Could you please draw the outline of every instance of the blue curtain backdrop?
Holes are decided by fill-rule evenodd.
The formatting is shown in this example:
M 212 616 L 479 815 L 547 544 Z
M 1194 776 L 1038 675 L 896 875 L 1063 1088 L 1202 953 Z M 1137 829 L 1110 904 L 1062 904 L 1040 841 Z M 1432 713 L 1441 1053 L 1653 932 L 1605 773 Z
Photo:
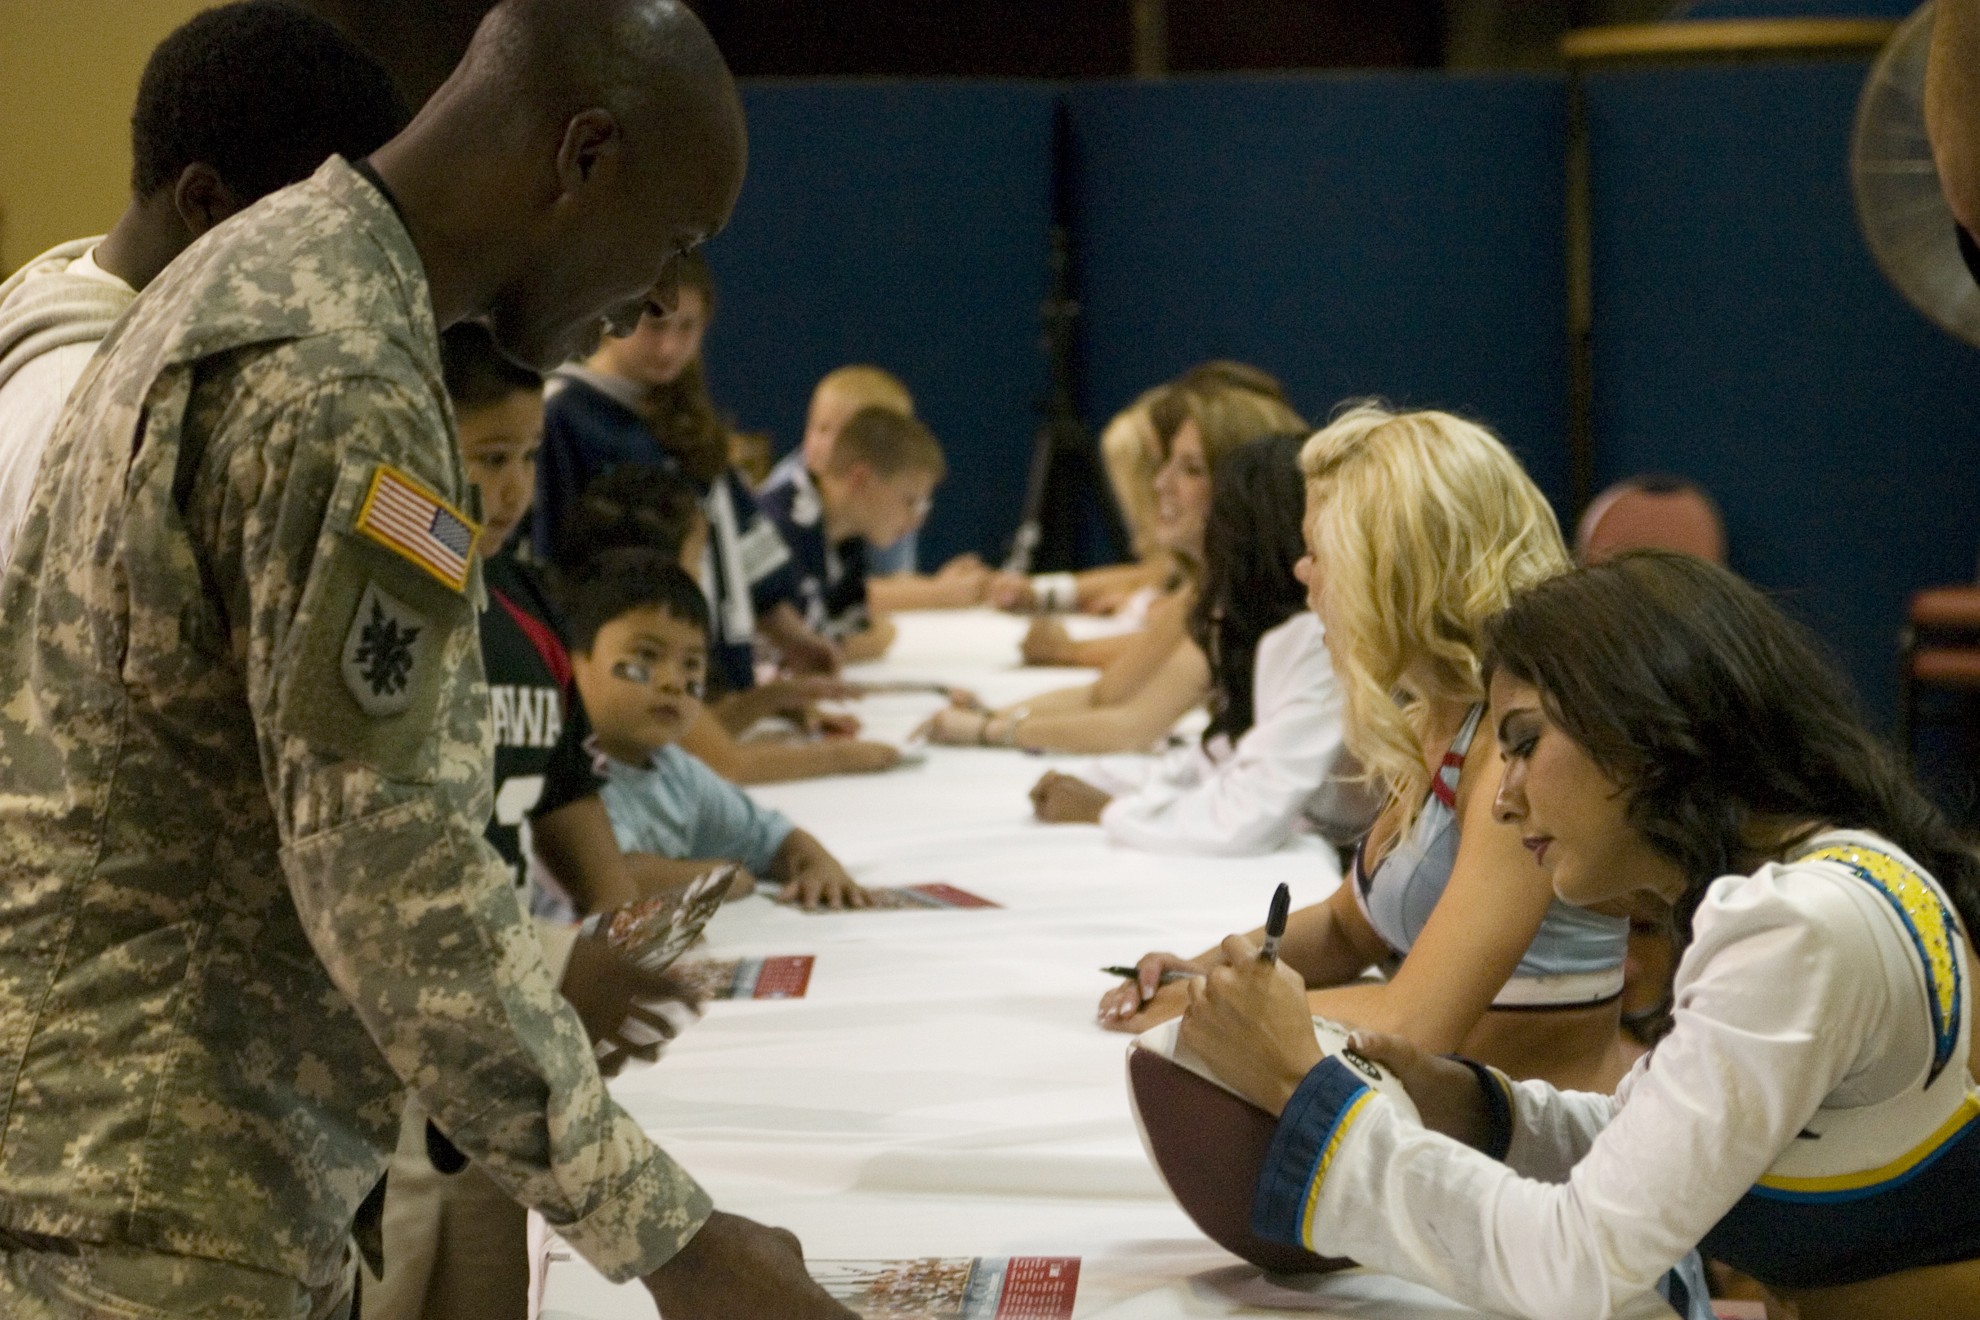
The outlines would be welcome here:
M 1564 88 L 1560 78 L 1533 76 L 1379 74 L 1195 80 L 1076 89 L 1069 93 L 1073 146 L 1070 179 L 1081 299 L 1086 412 L 1098 424 L 1142 390 L 1205 358 L 1234 356 L 1280 375 L 1296 405 L 1318 425 L 1338 402 L 1358 395 L 1458 410 L 1491 423 L 1519 450 L 1551 497 L 1566 498 L 1563 207 Z
M 967 548 L 1000 555 L 1018 518 L 1046 369 L 1038 332 L 1055 187 L 1064 190 L 1080 299 L 1081 408 L 1095 429 L 1139 390 L 1207 356 L 1244 358 L 1278 374 L 1314 422 L 1344 398 L 1365 395 L 1471 413 L 1502 431 L 1559 506 L 1566 500 L 1563 194 L 1565 87 L 1557 76 L 1384 74 L 1190 79 L 1068 88 L 981 82 L 750 86 L 752 167 L 734 225 L 709 248 L 723 296 L 707 355 L 716 398 L 741 424 L 795 445 L 812 382 L 845 361 L 875 361 L 906 377 L 953 462 L 924 541 L 929 562 Z M 1972 578 L 1980 524 L 1971 475 L 1980 455 L 1980 356 L 1927 324 L 1881 279 L 1856 231 L 1845 159 L 1865 62 L 1617 71 L 1587 79 L 1593 178 L 1596 427 L 1601 480 L 1657 469 L 1700 480 L 1726 510 L 1734 567 L 1774 591 L 1831 639 L 1875 712 L 1890 714 L 1896 633 L 1911 589 Z M 1053 117 L 1064 108 L 1067 150 L 1055 155 Z
M 1001 555 L 1018 520 L 1046 365 L 1037 347 L 1039 306 L 1046 293 L 1056 91 L 1045 84 L 836 82 L 750 85 L 743 92 L 751 134 L 750 170 L 731 226 L 706 249 L 719 286 L 720 307 L 704 351 L 715 401 L 744 429 L 770 431 L 781 454 L 800 441 L 810 390 L 826 371 L 851 362 L 877 363 L 904 378 L 947 454 L 951 471 L 921 542 L 924 566 L 966 549 Z
M 1973 474 L 1980 459 L 1980 352 L 1954 341 L 1914 311 L 1882 277 L 1858 233 L 1848 177 L 1847 151 L 1855 103 L 1868 66 L 1852 62 L 1607 73 L 1588 80 L 1593 176 L 1596 425 L 1603 480 L 1645 470 L 1673 471 L 1701 481 L 1725 509 L 1733 566 L 1783 599 L 1836 647 L 1873 711 L 1887 718 L 1894 702 L 1895 648 L 1907 595 L 1919 586 L 1972 579 L 1980 529 Z

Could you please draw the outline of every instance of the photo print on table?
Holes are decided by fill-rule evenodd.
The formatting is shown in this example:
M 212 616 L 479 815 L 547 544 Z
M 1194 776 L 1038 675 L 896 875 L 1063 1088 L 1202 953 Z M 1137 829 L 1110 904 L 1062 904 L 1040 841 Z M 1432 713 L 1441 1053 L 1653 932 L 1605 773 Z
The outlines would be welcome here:
M 787 955 L 762 958 L 695 960 L 676 964 L 672 973 L 686 983 L 704 1000 L 781 999 L 803 998 L 806 994 L 815 960 L 814 955 Z
M 1077 1291 L 1080 1262 L 1078 1257 L 932 1257 L 896 1260 L 820 1260 L 808 1262 L 807 1269 L 826 1292 L 868 1320 L 1071 1320 Z
M 955 886 L 939 882 L 933 882 L 906 886 L 870 888 L 866 890 L 873 901 L 870 910 L 917 910 L 998 908 L 1002 905 Z

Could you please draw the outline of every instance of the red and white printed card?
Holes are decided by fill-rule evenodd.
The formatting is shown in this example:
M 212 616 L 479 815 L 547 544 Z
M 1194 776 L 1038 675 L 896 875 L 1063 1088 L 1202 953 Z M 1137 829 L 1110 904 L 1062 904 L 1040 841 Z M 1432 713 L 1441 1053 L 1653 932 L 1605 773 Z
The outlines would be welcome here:
M 872 888 L 867 891 L 873 899 L 873 910 L 918 910 L 998 908 L 1002 905 L 947 883 L 933 882 L 899 887 Z
M 744 999 L 791 999 L 805 997 L 815 961 L 814 955 L 788 955 L 775 957 L 692 961 L 676 964 L 673 971 L 676 976 L 687 981 L 707 1000 Z
M 1077 1257 L 934 1257 L 898 1260 L 814 1260 L 806 1266 L 825 1291 L 868 1320 L 1071 1320 L 1077 1292 L 1080 1262 Z

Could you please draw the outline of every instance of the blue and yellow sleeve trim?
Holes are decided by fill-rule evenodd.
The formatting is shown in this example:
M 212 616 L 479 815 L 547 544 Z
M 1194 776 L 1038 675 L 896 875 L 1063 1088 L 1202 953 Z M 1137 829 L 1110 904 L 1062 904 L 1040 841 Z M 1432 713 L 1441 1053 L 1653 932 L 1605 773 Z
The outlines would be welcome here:
M 1883 851 L 1853 843 L 1819 848 L 1803 859 L 1838 863 L 1874 889 L 1890 903 L 1909 934 L 1926 974 L 1935 1055 L 1925 1084 L 1928 1088 L 1949 1063 L 1964 1032 L 1959 1013 L 1962 995 L 1960 962 L 1954 945 L 1962 936 L 1957 921 L 1932 885 L 1912 869 Z
M 1252 1217 L 1253 1231 L 1269 1240 L 1311 1248 L 1312 1225 L 1327 1168 L 1349 1130 L 1375 1096 L 1360 1076 L 1337 1058 L 1329 1057 L 1311 1070 L 1283 1110 L 1256 1189 Z
M 1902 1156 L 1879 1168 L 1830 1176 L 1806 1177 L 1763 1176 L 1752 1190 L 1752 1195 L 1770 1200 L 1818 1203 L 1853 1201 L 1889 1191 L 1917 1177 L 1966 1136 L 1980 1114 L 1980 1099 L 1970 1093 L 1941 1127 Z

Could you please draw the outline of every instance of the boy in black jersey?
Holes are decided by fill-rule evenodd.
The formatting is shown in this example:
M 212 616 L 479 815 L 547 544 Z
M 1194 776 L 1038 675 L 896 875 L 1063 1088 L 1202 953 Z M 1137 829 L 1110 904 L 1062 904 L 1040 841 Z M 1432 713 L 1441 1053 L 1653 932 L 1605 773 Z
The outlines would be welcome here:
M 666 1017 L 640 1005 L 683 997 L 675 983 L 623 963 L 598 939 L 578 938 L 575 926 L 555 918 L 624 905 L 663 880 L 642 873 L 618 851 L 586 744 L 590 735 L 551 602 L 537 573 L 503 549 L 529 512 L 543 411 L 541 378 L 503 359 L 481 326 L 464 322 L 443 335 L 443 363 L 456 410 L 465 470 L 479 497 L 484 528 L 479 543 L 488 598 L 479 626 L 496 742 L 494 812 L 485 835 L 513 868 L 520 902 L 537 912 L 547 961 L 593 1037 L 604 1045 L 607 1071 L 629 1058 L 653 1058 L 655 1043 L 675 1033 Z M 526 1213 L 461 1156 L 409 1106 L 390 1174 L 383 1223 L 386 1269 L 382 1277 L 365 1274 L 361 1294 L 362 1320 L 522 1320 L 527 1312 Z

